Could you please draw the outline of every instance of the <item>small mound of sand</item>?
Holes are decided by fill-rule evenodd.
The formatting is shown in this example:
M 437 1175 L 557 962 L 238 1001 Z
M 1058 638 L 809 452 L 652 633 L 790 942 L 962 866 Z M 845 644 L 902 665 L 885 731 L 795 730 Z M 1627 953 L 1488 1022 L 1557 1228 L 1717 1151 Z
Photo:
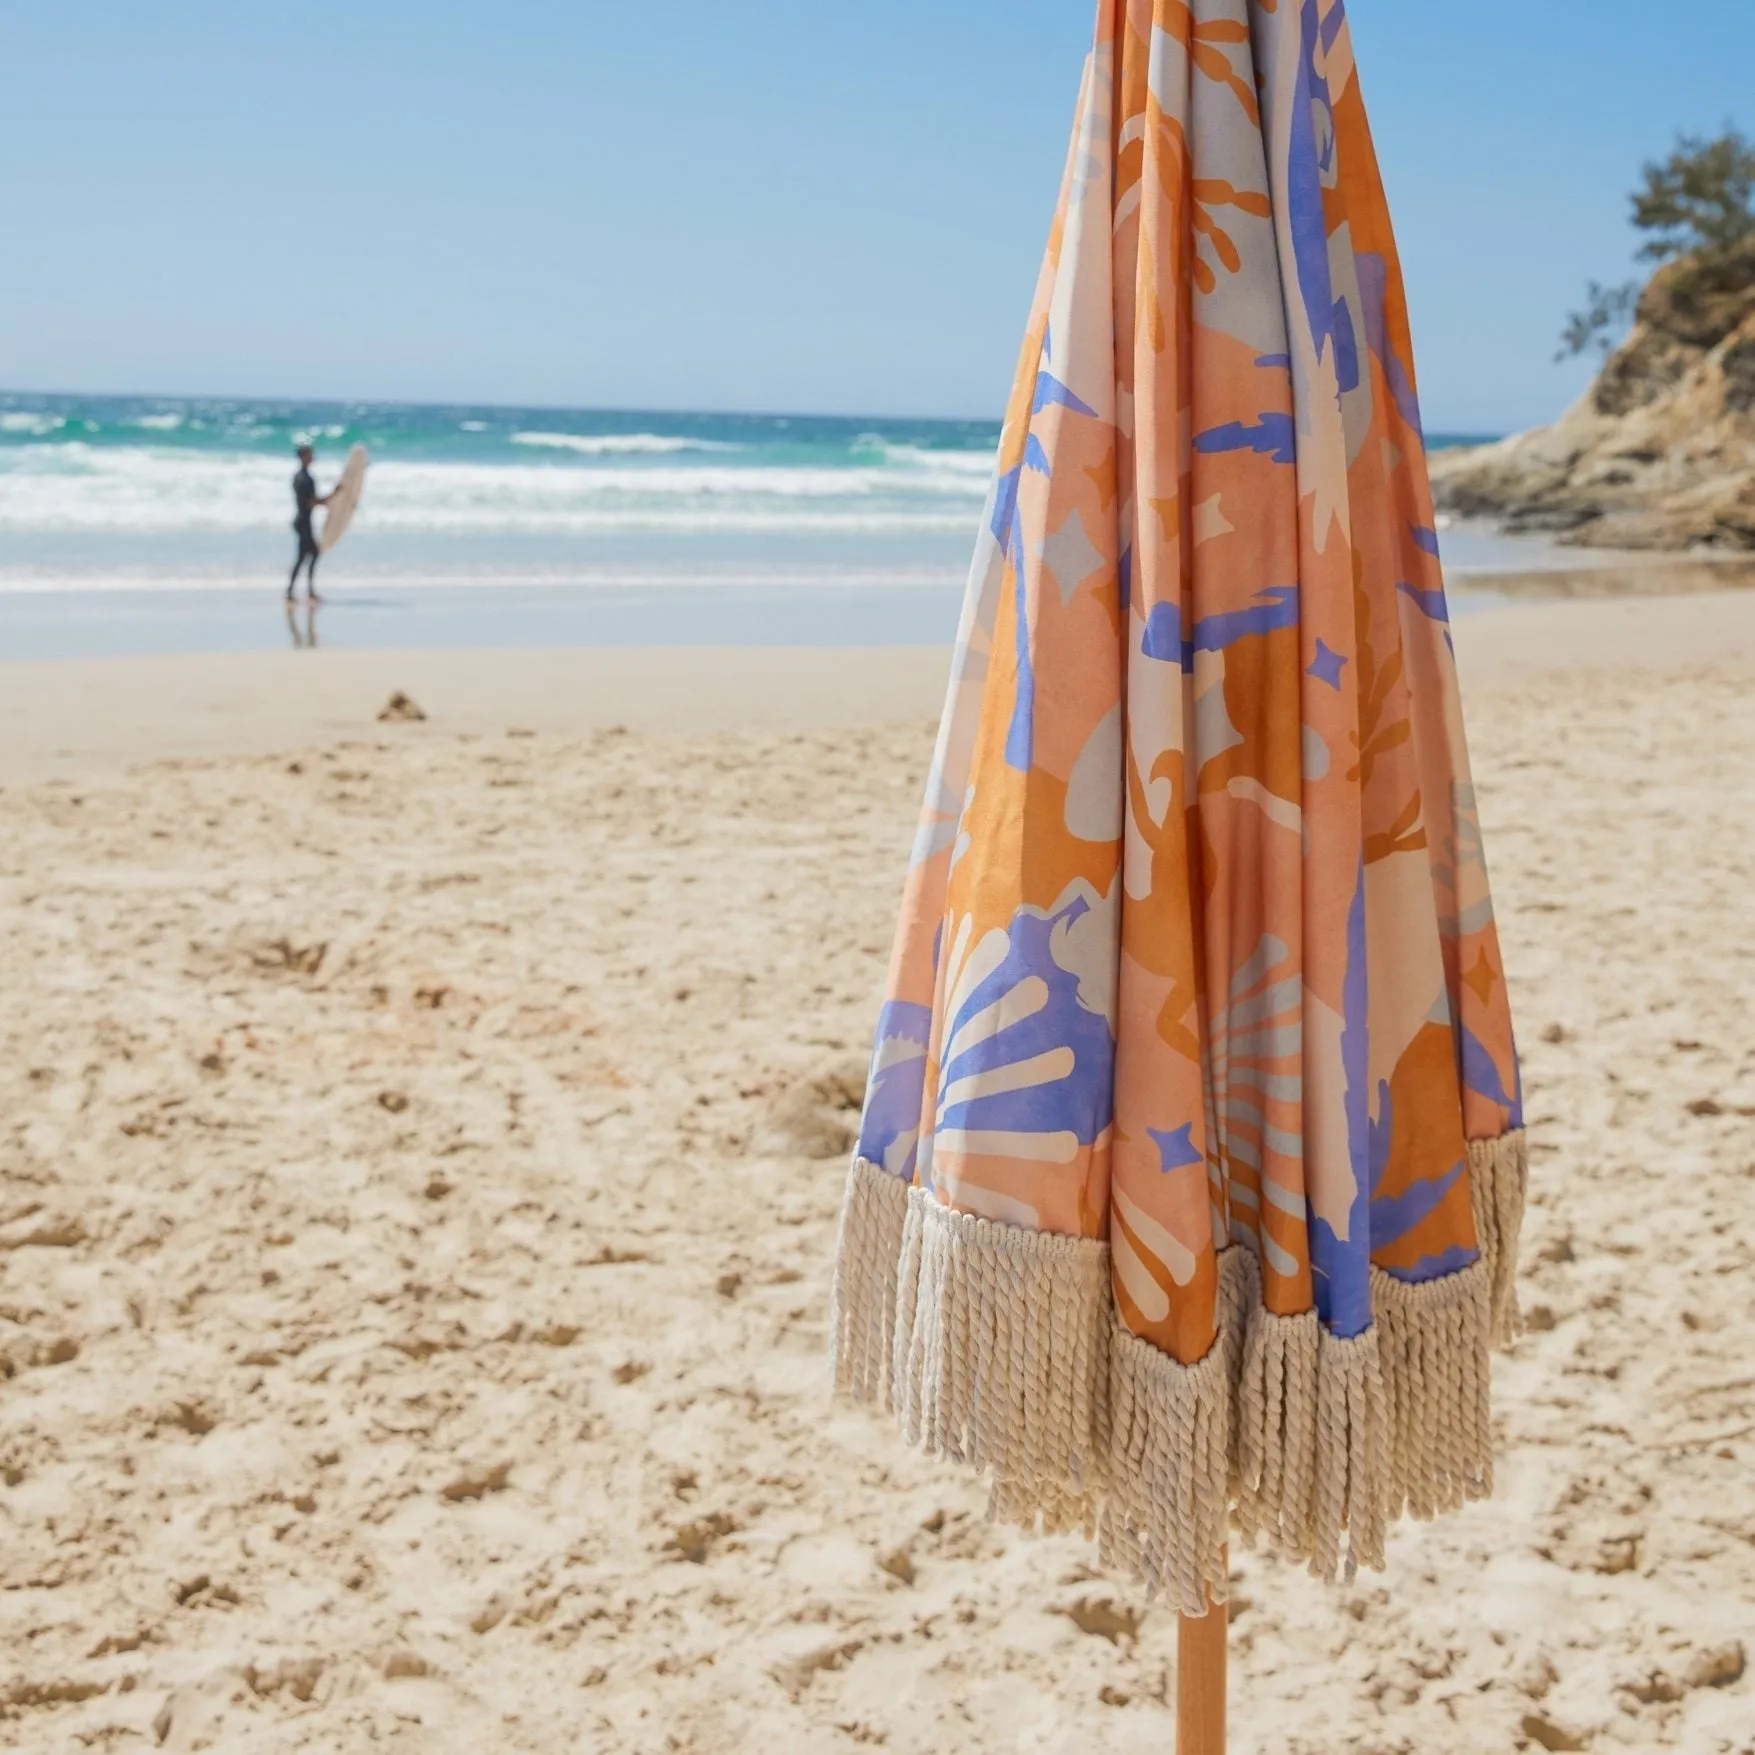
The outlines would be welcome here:
M 856 1139 L 866 1080 L 866 1058 L 852 1055 L 838 1057 L 781 1091 L 770 1103 L 751 1145 L 757 1155 L 800 1157 L 818 1161 L 846 1156 Z
M 394 691 L 377 716 L 380 722 L 424 722 L 428 717 L 424 710 L 404 691 Z

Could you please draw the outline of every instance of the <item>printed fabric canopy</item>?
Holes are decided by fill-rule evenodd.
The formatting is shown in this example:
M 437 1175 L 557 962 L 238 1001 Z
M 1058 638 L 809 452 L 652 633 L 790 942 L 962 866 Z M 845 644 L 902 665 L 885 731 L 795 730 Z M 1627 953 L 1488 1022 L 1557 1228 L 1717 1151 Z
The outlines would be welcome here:
M 1518 1068 L 1460 711 L 1399 267 L 1341 0 L 1102 0 L 1061 201 L 1006 422 L 906 896 L 843 1219 L 832 1325 L 839 1387 L 895 1409 L 908 1440 L 991 1474 L 995 1516 L 1100 1532 L 1105 1553 L 1195 1616 L 1225 1595 L 1228 1522 L 1328 1577 L 1380 1565 L 1391 1519 L 1432 1516 L 1490 1492 L 1489 1345 L 1514 1330 L 1512 1286 L 1526 1172 Z

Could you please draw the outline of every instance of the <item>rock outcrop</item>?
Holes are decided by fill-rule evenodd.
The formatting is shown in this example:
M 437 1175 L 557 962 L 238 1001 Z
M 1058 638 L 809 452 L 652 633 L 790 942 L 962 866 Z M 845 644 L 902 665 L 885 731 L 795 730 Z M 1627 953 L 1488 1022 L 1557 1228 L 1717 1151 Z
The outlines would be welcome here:
M 1661 550 L 1755 551 L 1755 239 L 1729 252 L 1681 259 L 1658 270 L 1641 297 L 1633 330 L 1583 398 L 1556 423 L 1485 446 L 1436 454 L 1431 461 L 1439 507 L 1458 516 L 1491 518 L 1511 532 L 1545 533 L 1579 546 Z

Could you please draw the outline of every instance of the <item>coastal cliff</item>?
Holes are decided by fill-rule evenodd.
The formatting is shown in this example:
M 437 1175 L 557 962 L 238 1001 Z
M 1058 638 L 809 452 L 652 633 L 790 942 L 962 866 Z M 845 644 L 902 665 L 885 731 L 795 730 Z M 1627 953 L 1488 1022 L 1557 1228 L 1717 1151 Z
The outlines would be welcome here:
M 1548 534 L 1567 544 L 1625 549 L 1755 551 L 1755 238 L 1730 250 L 1686 257 L 1660 268 L 1642 293 L 1632 331 L 1585 395 L 1557 423 L 1484 446 L 1436 454 L 1431 461 L 1438 507 L 1454 515 L 1495 520 L 1507 531 Z

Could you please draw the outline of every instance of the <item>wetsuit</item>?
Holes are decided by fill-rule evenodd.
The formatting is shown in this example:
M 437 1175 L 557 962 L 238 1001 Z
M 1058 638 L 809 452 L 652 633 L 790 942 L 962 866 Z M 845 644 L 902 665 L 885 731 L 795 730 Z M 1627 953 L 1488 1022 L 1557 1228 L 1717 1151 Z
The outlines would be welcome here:
M 298 551 L 289 581 L 288 596 L 294 592 L 300 570 L 307 567 L 307 589 L 314 589 L 315 569 L 320 553 L 313 525 L 313 513 L 317 496 L 316 485 L 309 468 L 301 465 L 292 482 L 296 506 L 292 527 L 298 539 Z

